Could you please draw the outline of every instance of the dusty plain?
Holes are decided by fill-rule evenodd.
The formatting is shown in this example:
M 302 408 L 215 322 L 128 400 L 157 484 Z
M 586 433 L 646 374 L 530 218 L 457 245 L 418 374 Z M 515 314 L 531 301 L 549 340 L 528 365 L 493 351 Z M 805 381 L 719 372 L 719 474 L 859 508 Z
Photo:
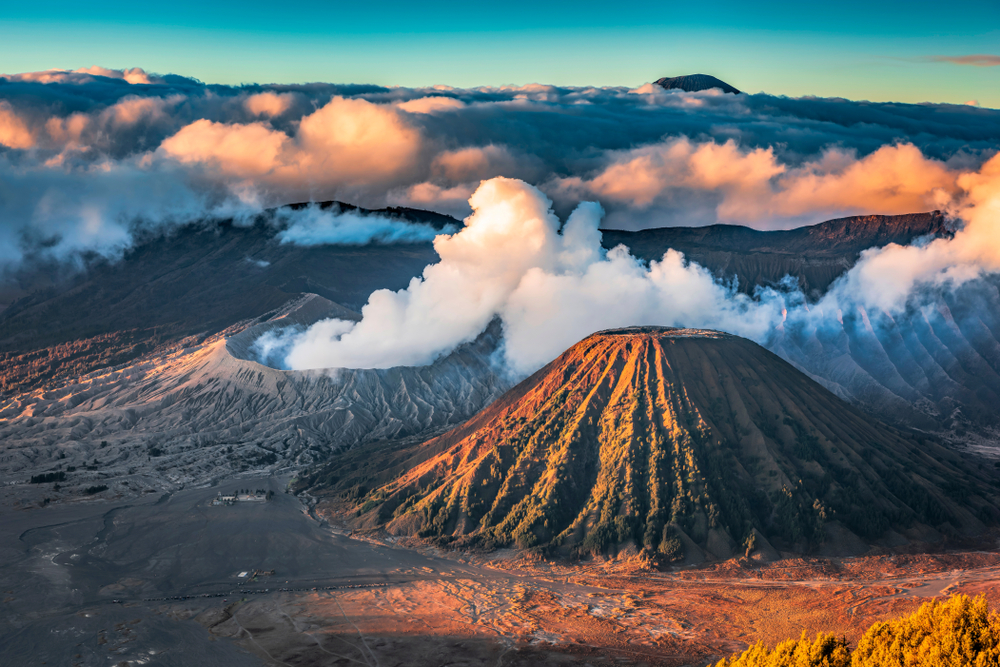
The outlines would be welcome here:
M 930 597 L 957 592 L 986 594 L 994 605 L 1000 604 L 1000 555 L 992 552 L 955 552 L 927 555 L 882 555 L 848 559 L 787 559 L 764 565 L 744 558 L 706 566 L 651 572 L 634 556 L 572 564 L 530 559 L 511 551 L 488 554 L 449 552 L 394 538 L 352 535 L 324 518 L 324 506 L 284 492 L 287 479 L 279 477 L 229 479 L 214 486 L 38 506 L 11 502 L 25 487 L 3 489 L 0 519 L 0 611 L 5 665 L 183 665 L 187 667 L 239 665 L 551 665 L 572 664 L 701 665 L 761 639 L 767 642 L 822 630 L 854 638 L 873 621 L 908 612 Z M 260 487 L 276 492 L 270 502 L 211 506 L 217 492 Z M 275 573 L 239 577 L 255 570 Z

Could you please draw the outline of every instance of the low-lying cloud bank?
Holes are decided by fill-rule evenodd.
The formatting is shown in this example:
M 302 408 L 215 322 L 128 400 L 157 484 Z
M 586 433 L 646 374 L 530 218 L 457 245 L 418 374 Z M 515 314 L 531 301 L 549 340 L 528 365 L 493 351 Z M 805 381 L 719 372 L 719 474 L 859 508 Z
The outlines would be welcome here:
M 271 335 L 265 343 L 271 360 L 277 351 L 287 368 L 376 367 L 423 365 L 476 337 L 497 316 L 504 322 L 504 363 L 516 375 L 528 374 L 595 330 L 642 324 L 712 328 L 738 334 L 768 345 L 784 334 L 810 334 L 833 325 L 842 326 L 845 317 L 900 316 L 909 308 L 942 307 L 941 293 L 1000 270 L 1000 155 L 955 179 L 955 191 L 943 204 L 965 224 L 954 236 L 905 247 L 896 245 L 866 251 L 857 265 L 838 281 L 818 303 L 811 304 L 796 290 L 763 289 L 753 299 L 714 279 L 708 271 L 672 250 L 648 266 L 632 257 L 622 245 L 605 253 L 600 244 L 601 206 L 582 202 L 562 225 L 551 209 L 551 202 L 539 189 L 517 180 L 497 178 L 484 182 L 469 199 L 474 211 L 458 234 L 437 236 L 434 243 L 442 261 L 429 267 L 404 290 L 375 292 L 363 310 L 360 323 L 328 319 L 305 330 Z
M 314 204 L 297 210 L 279 209 L 274 212 L 273 223 L 281 228 L 276 237 L 282 242 L 301 246 L 332 245 L 366 245 L 370 243 L 407 243 L 430 242 L 442 231 L 427 224 L 409 222 L 387 216 L 374 214 L 363 214 L 356 211 L 342 211 L 337 207 L 324 209 Z M 445 228 L 444 233 L 454 233 L 458 228 Z
M 964 192 L 961 179 L 979 170 L 995 151 L 1000 131 L 1000 111 L 960 105 L 901 105 L 826 99 L 664 91 L 650 84 L 639 88 L 563 88 L 544 85 L 460 90 L 443 86 L 421 89 L 332 84 L 216 86 L 180 76 L 91 67 L 0 76 L 0 269 L 37 255 L 63 258 L 88 249 L 111 255 L 129 244 L 137 228 L 177 224 L 212 216 L 245 215 L 292 201 L 339 200 L 371 208 L 404 204 L 464 216 L 470 212 L 468 201 L 482 181 L 501 176 L 530 182 L 552 201 L 556 214 L 566 217 L 582 199 L 602 202 L 605 226 L 626 228 L 723 222 L 779 229 L 854 213 L 903 213 L 947 206 Z M 319 225 L 296 237 L 307 242 L 365 242 L 359 239 L 392 241 L 394 232 L 336 231 L 324 241 Z

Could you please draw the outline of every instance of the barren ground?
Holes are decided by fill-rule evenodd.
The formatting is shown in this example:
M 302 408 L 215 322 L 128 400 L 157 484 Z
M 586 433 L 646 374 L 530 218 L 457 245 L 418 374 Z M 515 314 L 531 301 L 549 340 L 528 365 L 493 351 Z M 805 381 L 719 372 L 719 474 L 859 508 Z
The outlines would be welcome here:
M 5 665 L 174 665 L 186 667 L 273 665 L 526 665 L 591 664 L 702 665 L 760 639 L 768 642 L 821 630 L 855 637 L 873 621 L 908 612 L 928 597 L 956 592 L 984 593 L 1000 605 L 1000 554 L 983 552 L 912 556 L 882 556 L 837 560 L 785 560 L 766 565 L 736 560 L 706 567 L 660 572 L 644 572 L 632 558 L 572 564 L 527 560 L 511 552 L 477 555 L 347 535 L 315 515 L 298 498 L 284 493 L 284 478 L 230 479 L 215 486 L 115 498 L 94 498 L 42 506 L 10 503 L 10 494 L 24 494 L 24 487 L 0 488 L 0 637 Z M 220 491 L 265 487 L 276 492 L 272 501 L 214 508 L 209 502 Z M 247 581 L 237 573 L 255 569 L 275 572 Z

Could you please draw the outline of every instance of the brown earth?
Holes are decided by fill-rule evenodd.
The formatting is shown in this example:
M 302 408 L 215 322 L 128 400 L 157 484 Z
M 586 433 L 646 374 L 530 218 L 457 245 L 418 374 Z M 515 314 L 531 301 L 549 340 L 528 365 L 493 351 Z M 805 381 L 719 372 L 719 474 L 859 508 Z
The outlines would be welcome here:
M 460 571 L 419 572 L 421 579 L 378 587 L 297 594 L 281 593 L 201 613 L 198 619 L 216 636 L 232 638 L 273 665 L 560 665 L 565 664 L 702 665 L 761 640 L 769 644 L 803 633 L 832 632 L 854 642 L 871 623 L 911 612 L 929 597 L 954 593 L 985 594 L 993 606 L 1000 604 L 1000 553 L 970 552 L 931 555 L 879 556 L 848 559 L 788 559 L 764 565 L 737 558 L 710 567 L 663 572 L 649 571 L 633 558 L 602 560 L 574 566 L 515 557 L 486 560 L 453 552 L 449 557 L 464 568 L 477 560 L 485 575 L 473 578 Z

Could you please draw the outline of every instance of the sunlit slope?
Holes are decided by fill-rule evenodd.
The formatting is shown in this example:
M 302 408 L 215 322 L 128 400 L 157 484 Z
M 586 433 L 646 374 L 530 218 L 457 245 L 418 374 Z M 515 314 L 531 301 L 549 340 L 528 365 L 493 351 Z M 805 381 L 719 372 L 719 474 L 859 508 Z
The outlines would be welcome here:
M 864 416 L 770 352 L 747 340 L 711 331 L 639 327 L 593 334 L 460 427 L 425 444 L 426 460 L 365 497 L 363 521 L 399 533 L 418 534 L 460 544 L 542 546 L 566 553 L 605 552 L 633 542 L 668 559 L 722 557 L 758 550 L 853 552 L 875 541 L 897 545 L 979 533 L 998 516 L 995 500 L 979 470 L 972 470 L 957 455 L 933 441 L 915 439 Z

